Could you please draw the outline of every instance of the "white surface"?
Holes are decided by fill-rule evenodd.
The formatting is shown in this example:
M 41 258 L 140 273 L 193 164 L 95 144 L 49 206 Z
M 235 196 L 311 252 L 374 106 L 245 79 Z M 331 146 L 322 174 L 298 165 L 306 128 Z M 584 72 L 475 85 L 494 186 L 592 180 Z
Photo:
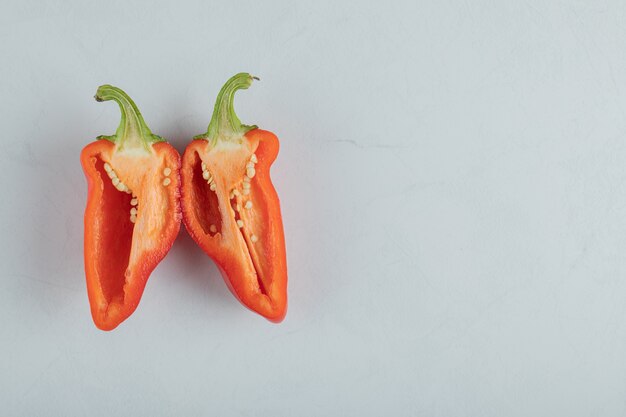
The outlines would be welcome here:
M 626 31 L 623 1 L 521 2 L 341 3 L 327 2 L 154 2 L 6 1 L 0 5 L 1 220 L 0 337 L 0 400 L 2 415 L 275 416 L 616 416 L 626 414 Z M 281 138 L 282 149 L 271 173 L 281 198 L 288 246 L 290 310 L 282 325 L 274 325 L 242 308 L 230 294 L 212 263 L 183 231 L 171 252 L 152 275 L 136 314 L 111 333 L 100 332 L 91 324 L 82 265 L 82 219 L 87 187 L 79 163 L 79 150 L 98 135 L 113 133 L 120 117 L 116 105 L 92 100 L 97 86 L 107 82 L 124 88 L 137 102 L 151 128 L 182 150 L 192 136 L 205 131 L 218 89 L 229 76 L 247 70 L 263 80 L 235 98 L 241 120 L 273 131 Z

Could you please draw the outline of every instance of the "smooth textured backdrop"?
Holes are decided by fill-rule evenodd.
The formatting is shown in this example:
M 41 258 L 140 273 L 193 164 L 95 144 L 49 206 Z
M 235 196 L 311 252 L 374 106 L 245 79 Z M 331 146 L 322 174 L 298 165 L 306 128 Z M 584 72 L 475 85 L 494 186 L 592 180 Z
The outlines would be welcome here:
M 0 5 L 0 398 L 2 416 L 591 416 L 626 415 L 626 7 L 622 1 L 245 2 L 239 1 L 4 1 Z M 226 79 L 243 70 L 262 78 L 234 100 L 241 120 L 276 132 L 283 146 L 271 173 L 282 202 L 288 253 L 290 308 L 285 322 L 276 326 L 244 309 L 230 294 L 213 264 L 182 230 L 171 252 L 153 273 L 137 312 L 112 333 L 99 332 L 91 322 L 83 274 L 82 239 L 86 184 L 79 163 L 80 149 L 98 135 L 114 133 L 120 117 L 117 105 L 92 100 L 98 84 L 120 85 L 135 99 L 150 127 L 182 151 L 192 136 L 206 130 L 218 90 Z

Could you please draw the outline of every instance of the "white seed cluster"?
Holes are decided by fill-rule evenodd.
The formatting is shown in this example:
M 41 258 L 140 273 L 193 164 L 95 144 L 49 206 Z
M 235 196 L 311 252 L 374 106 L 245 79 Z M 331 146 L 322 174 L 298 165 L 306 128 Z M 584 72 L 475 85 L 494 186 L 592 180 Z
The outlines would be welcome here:
M 130 212 L 130 219 L 131 223 L 135 223 L 136 221 L 138 210 L 137 208 L 138 204 L 138 199 L 135 195 L 134 192 L 132 198 L 130 202 L 131 207 Z
M 171 172 L 171 168 L 167 167 L 163 170 L 164 179 L 162 183 L 166 188 L 171 182 L 171 180 L 169 177 L 172 171 Z
M 235 197 L 240 195 L 239 191 L 235 189 L 234 189 L 230 192 L 229 199 L 235 199 Z
M 202 173 L 203 179 L 205 179 L 209 185 L 210 190 L 215 192 L 216 188 L 216 184 L 212 175 L 204 162 L 201 163 Z
M 117 175 L 109 163 L 104 163 L 104 169 L 111 180 L 114 186 L 118 191 L 125 192 L 129 194 L 131 193 L 130 189 L 117 177 Z
M 235 187 L 230 193 L 230 199 L 235 201 L 231 203 L 235 212 L 241 212 L 242 208 L 249 210 L 252 209 L 253 205 L 252 201 L 248 200 L 243 203 L 238 197 L 242 195 L 245 196 L 249 195 L 251 191 L 251 181 L 256 174 L 255 165 L 258 161 L 256 154 L 252 154 L 246 165 L 246 170 L 242 184 L 242 190 L 241 194 Z M 236 219 L 236 224 L 238 228 L 243 229 L 245 225 L 244 221 L 240 218 Z M 256 235 L 252 234 L 249 239 L 254 243 L 258 241 L 258 237 Z
M 132 194 L 132 198 L 130 202 L 131 207 L 130 212 L 130 219 L 131 223 L 136 223 L 138 201 L 137 197 L 117 176 L 117 175 L 109 163 L 105 163 L 104 168 L 112 182 L 114 186 L 118 191 L 127 193 L 128 194 Z
M 243 183 L 242 185 L 243 191 L 242 191 L 245 196 L 250 194 L 251 185 L 250 181 L 256 175 L 255 165 L 258 161 L 256 154 L 252 154 L 252 155 L 249 161 L 246 165 L 246 173 L 243 179 Z
M 258 161 L 256 154 L 252 154 L 246 165 L 246 170 L 243 178 L 242 189 L 241 193 L 237 188 L 232 189 L 229 195 L 230 200 L 236 200 L 231 202 L 234 212 L 240 212 L 244 208 L 248 210 L 252 209 L 253 205 L 252 201 L 248 200 L 243 203 L 238 197 L 250 195 L 251 189 L 251 181 L 256 174 L 255 165 Z M 215 192 L 216 188 L 216 184 L 214 179 L 206 164 L 202 161 L 201 165 L 203 178 L 209 185 L 211 191 Z M 243 229 L 245 225 L 243 220 L 239 218 L 235 220 L 237 227 Z M 209 229 L 210 233 L 214 234 L 217 233 L 217 228 L 215 224 L 210 224 Z M 254 234 L 252 234 L 249 239 L 254 243 L 258 241 L 258 237 Z

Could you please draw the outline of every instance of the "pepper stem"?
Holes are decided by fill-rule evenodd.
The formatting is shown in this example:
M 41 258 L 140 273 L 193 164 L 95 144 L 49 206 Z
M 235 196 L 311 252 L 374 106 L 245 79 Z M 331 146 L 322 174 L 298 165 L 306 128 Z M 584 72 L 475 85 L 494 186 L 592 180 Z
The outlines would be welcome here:
M 237 141 L 250 130 L 257 128 L 257 125 L 245 125 L 241 123 L 234 110 L 233 102 L 235 92 L 241 89 L 246 89 L 252 84 L 253 80 L 259 80 L 259 78 L 246 73 L 239 73 L 230 78 L 224 85 L 220 91 L 217 97 L 212 117 L 206 133 L 195 138 L 208 140 L 214 146 L 219 140 L 232 141 Z
M 98 138 L 109 140 L 116 144 L 119 150 L 140 150 L 151 151 L 151 144 L 157 142 L 164 141 L 164 139 L 152 133 L 143 118 L 138 108 L 131 98 L 122 89 L 109 85 L 101 85 L 96 92 L 95 99 L 99 102 L 113 100 L 118 103 L 121 113 L 121 119 L 115 135 L 109 136 L 101 136 Z

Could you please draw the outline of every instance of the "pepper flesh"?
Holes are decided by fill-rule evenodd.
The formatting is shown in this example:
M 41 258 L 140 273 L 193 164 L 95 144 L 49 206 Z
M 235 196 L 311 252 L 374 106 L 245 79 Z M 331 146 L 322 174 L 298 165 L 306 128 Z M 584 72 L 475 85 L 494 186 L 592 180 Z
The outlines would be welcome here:
M 179 199 L 180 181 L 180 154 L 161 138 L 151 133 L 135 104 L 123 91 L 115 87 L 106 85 L 99 88 L 95 99 L 99 101 L 114 100 L 119 104 L 122 114 L 122 119 L 115 135 L 100 137 L 82 150 L 81 162 L 88 184 L 88 197 L 84 220 L 84 256 L 87 287 L 93 321 L 97 327 L 103 330 L 112 330 L 133 313 L 138 305 L 150 274 L 170 249 L 179 231 L 181 218 Z
M 270 167 L 276 158 L 279 148 L 278 138 L 271 132 L 241 124 L 233 109 L 233 97 L 236 90 L 248 88 L 254 77 L 244 73 L 240 73 L 231 78 L 220 91 L 207 133 L 196 137 L 188 146 L 183 155 L 181 172 L 182 182 L 182 209 L 185 226 L 194 240 L 217 264 L 228 287 L 243 305 L 272 321 L 279 322 L 285 317 L 287 305 L 287 274 L 285 244 L 279 200 L 269 175 Z

